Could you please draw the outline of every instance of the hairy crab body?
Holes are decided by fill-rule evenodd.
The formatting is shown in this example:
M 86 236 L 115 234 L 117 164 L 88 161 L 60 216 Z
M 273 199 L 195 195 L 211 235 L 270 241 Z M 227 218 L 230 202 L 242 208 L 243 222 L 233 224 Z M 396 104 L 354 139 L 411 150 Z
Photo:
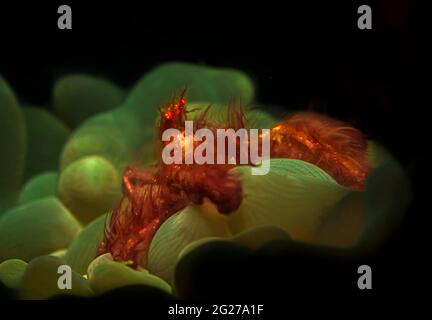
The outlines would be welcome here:
M 99 247 L 99 253 L 110 252 L 115 260 L 130 261 L 133 267 L 146 267 L 148 250 L 152 239 L 159 226 L 173 214 L 186 207 L 189 203 L 202 204 L 205 198 L 209 199 L 216 207 L 221 214 L 229 214 L 237 210 L 241 204 L 243 197 L 241 178 L 230 173 L 235 164 L 166 164 L 159 160 L 156 166 L 152 168 L 129 167 L 125 170 L 123 178 L 123 198 L 109 217 L 104 238 Z M 311 113 L 299 113 L 283 121 L 271 129 L 270 134 L 271 158 L 287 158 L 303 160 L 314 164 L 321 168 L 334 178 L 340 184 L 353 189 L 362 189 L 369 170 L 367 159 L 367 144 L 360 132 L 347 124 L 326 117 Z M 159 152 L 163 146 L 161 138 L 164 129 L 175 128 L 184 133 L 184 124 L 187 119 L 186 103 L 183 91 L 179 99 L 162 108 L 160 121 L 157 128 L 157 147 Z M 194 119 L 194 129 L 207 128 L 214 132 L 218 128 L 232 129 L 237 130 L 245 127 L 246 123 L 242 108 L 230 107 L 226 123 L 216 123 L 210 120 L 206 110 Z M 193 142 L 195 146 L 202 142 Z

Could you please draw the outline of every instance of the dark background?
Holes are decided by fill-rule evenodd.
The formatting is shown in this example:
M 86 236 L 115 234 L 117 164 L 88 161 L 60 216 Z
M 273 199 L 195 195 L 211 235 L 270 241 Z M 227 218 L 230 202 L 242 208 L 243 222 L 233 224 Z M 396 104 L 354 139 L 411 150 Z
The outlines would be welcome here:
M 265 104 L 283 105 L 290 109 L 312 109 L 352 123 L 364 131 L 368 138 L 378 140 L 391 150 L 407 170 L 412 180 L 415 198 L 400 228 L 381 250 L 364 263 L 372 266 L 374 273 L 375 295 L 403 295 L 414 292 L 426 282 L 423 243 L 425 235 L 421 229 L 426 211 L 420 205 L 420 201 L 427 198 L 429 192 L 421 182 L 426 164 L 425 152 L 432 136 L 424 111 L 425 103 L 420 97 L 424 89 L 421 78 L 422 66 L 418 58 L 418 14 L 414 2 L 408 0 L 378 1 L 327 3 L 304 1 L 297 3 L 274 1 L 255 3 L 251 1 L 179 2 L 103 2 L 65 1 L 61 3 L 12 4 L 0 6 L 0 72 L 10 83 L 22 102 L 40 104 L 49 108 L 51 88 L 56 79 L 66 72 L 79 71 L 103 75 L 126 87 L 130 87 L 144 73 L 161 62 L 176 60 L 241 69 L 250 74 L 256 83 L 258 101 Z M 298 264 L 293 270 L 308 279 L 314 273 L 323 273 L 336 280 L 336 291 L 356 279 L 355 269 L 348 271 L 339 267 L 332 271 L 315 261 L 316 269 L 303 269 L 311 261 L 303 257 L 297 257 Z M 57 9 L 60 4 L 69 4 L 72 9 L 72 30 L 57 30 Z M 357 25 L 357 7 L 368 3 L 372 8 L 372 30 L 358 30 Z M 328 281 L 315 283 L 316 288 L 328 285 Z M 270 267 L 263 266 L 264 270 L 272 272 Z

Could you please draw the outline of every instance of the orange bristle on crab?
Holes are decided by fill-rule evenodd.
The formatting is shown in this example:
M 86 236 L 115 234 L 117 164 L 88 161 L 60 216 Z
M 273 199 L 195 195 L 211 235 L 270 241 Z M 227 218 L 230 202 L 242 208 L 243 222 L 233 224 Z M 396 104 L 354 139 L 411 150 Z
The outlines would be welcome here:
M 360 131 L 349 125 L 340 121 L 325 116 L 312 113 L 297 113 L 282 122 L 271 129 L 271 157 L 298 159 L 314 164 L 322 169 L 335 179 L 338 183 L 347 187 L 360 190 L 363 189 L 365 180 L 370 170 L 367 151 L 367 143 Z

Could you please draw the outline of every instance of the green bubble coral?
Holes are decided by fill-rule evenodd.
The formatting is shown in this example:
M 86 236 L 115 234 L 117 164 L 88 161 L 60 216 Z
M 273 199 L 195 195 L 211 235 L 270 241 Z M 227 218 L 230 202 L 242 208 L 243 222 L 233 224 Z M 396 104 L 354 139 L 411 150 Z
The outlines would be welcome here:
M 30 202 L 19 206 L 6 212 L 0 220 L 0 261 L 16 258 L 28 261 L 37 256 L 47 254 L 59 249 L 66 248 L 81 228 L 79 223 L 57 198 L 51 197 L 47 197 Z
M 27 152 L 25 174 L 25 181 L 35 175 L 45 171 L 57 170 L 59 166 L 59 156 L 64 145 L 70 134 L 70 129 L 64 124 L 47 111 L 43 109 L 34 107 L 26 107 L 22 109 L 26 125 L 27 147 Z
M 121 194 L 120 186 L 121 184 L 120 175 L 114 166 L 108 161 L 101 157 L 95 156 L 89 156 L 76 161 L 70 164 L 60 175 L 58 187 L 58 193 L 61 200 L 77 218 L 82 224 L 86 224 L 101 215 L 109 211 L 119 201 Z
M 101 215 L 83 228 L 72 241 L 64 257 L 65 262 L 72 267 L 72 269 L 81 274 L 85 274 L 90 263 L 96 258 L 98 245 L 103 238 L 105 227 L 106 215 Z
M 187 63 L 175 62 L 171 62 L 159 66 L 153 69 L 147 74 L 140 79 L 131 91 L 126 101 L 126 106 L 139 116 L 145 124 L 152 123 L 156 116 L 157 108 L 164 104 L 169 96 L 173 94 L 173 89 L 181 90 L 186 86 L 188 89 L 188 99 L 192 102 L 207 101 L 213 104 L 227 104 L 233 97 L 237 97 L 246 105 L 252 101 L 254 96 L 254 87 L 252 82 L 246 74 L 238 70 L 200 66 Z
M 2 155 L 0 158 L 0 214 L 7 209 L 14 205 L 17 200 L 20 186 L 22 182 L 24 172 L 26 148 L 26 132 L 24 118 L 22 111 L 18 104 L 17 99 L 6 81 L 0 75 L 0 148 Z
M 19 287 L 22 299 L 31 300 L 38 300 L 47 299 L 54 296 L 61 295 L 72 295 L 82 297 L 88 297 L 94 295 L 86 279 L 81 275 L 72 270 L 71 275 L 71 289 L 63 290 L 59 288 L 58 283 L 61 273 L 58 272 L 60 266 L 65 265 L 65 263 L 61 258 L 52 256 L 40 256 L 30 261 L 22 277 L 21 283 Z
M 101 294 L 114 289 L 117 288 L 129 285 L 145 285 L 157 288 L 168 293 L 171 293 L 171 287 L 163 280 L 145 270 L 134 270 L 130 268 L 125 264 L 113 261 L 109 254 L 99 257 L 92 262 L 89 267 L 88 272 L 89 283 L 96 294 Z
M 57 172 L 53 171 L 49 171 L 37 175 L 28 180 L 22 188 L 19 197 L 19 203 L 22 204 L 31 202 L 31 201 L 51 196 L 57 196 L 57 192 L 58 176 Z
M 148 270 L 171 283 L 174 266 L 182 249 L 193 241 L 203 238 L 219 236 L 220 237 L 226 237 L 231 235 L 227 224 L 224 217 L 214 211 L 200 211 L 196 206 L 189 206 L 170 217 L 158 230 L 152 240 L 149 251 L 149 255 Z
M 27 267 L 27 263 L 25 261 L 18 259 L 10 259 L 0 263 L 0 282 L 4 284 L 8 287 L 12 289 L 19 289 L 20 285 L 22 281 L 22 278 Z
M 53 105 L 55 110 L 58 114 L 66 123 L 72 127 L 76 127 L 89 117 L 93 115 L 113 109 L 121 105 L 125 97 L 125 92 L 115 84 L 108 80 L 102 78 L 84 74 L 71 74 L 61 77 L 55 84 L 53 90 Z

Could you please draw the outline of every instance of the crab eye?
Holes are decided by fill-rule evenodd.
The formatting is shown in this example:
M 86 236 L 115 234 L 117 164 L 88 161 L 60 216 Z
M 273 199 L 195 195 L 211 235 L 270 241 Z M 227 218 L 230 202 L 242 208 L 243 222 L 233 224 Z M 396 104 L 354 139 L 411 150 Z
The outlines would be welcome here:
M 179 105 L 183 107 L 186 103 L 186 102 L 185 98 L 181 97 L 183 98 L 180 98 L 179 103 Z
M 173 113 L 170 111 L 166 112 L 164 114 L 165 119 L 170 120 L 173 118 Z

